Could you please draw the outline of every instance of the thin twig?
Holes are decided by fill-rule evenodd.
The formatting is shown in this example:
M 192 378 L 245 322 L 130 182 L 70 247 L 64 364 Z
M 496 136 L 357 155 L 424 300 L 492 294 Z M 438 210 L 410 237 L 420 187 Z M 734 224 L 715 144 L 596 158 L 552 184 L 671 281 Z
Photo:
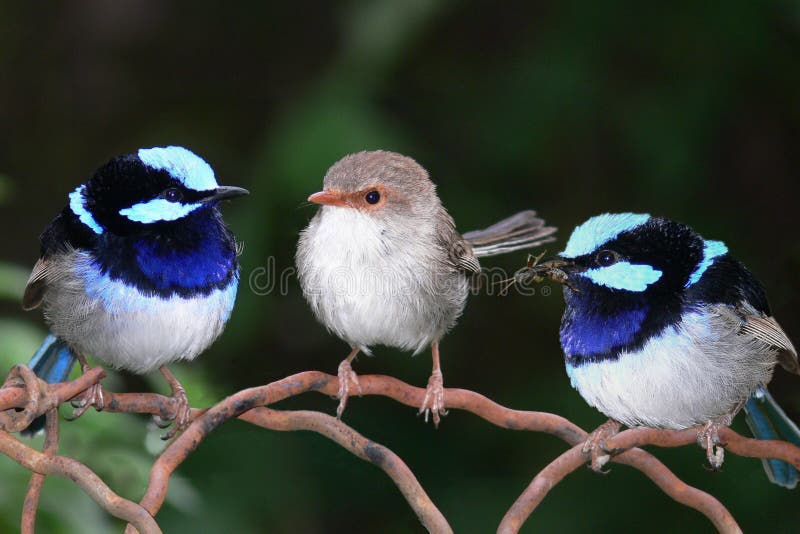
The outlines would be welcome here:
M 31 477 L 24 501 L 21 523 L 21 534 L 34 534 L 35 530 L 36 515 L 38 508 L 41 491 L 45 477 L 44 474 L 33 472 Z M 58 409 L 53 409 L 46 413 L 45 432 L 45 438 L 43 446 L 43 453 L 50 457 L 55 456 L 58 448 Z

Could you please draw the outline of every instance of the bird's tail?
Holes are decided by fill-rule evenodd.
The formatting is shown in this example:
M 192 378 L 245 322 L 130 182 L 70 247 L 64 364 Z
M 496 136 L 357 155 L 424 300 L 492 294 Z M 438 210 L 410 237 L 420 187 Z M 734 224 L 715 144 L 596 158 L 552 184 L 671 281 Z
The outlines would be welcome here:
M 755 438 L 767 440 L 784 440 L 800 446 L 800 429 L 787 415 L 765 388 L 761 388 L 745 403 L 746 421 Z M 791 465 L 778 459 L 763 459 L 762 463 L 769 479 L 773 483 L 791 489 L 795 487 L 800 479 L 800 473 Z
M 28 364 L 37 376 L 49 383 L 63 382 L 67 380 L 76 362 L 76 357 L 64 341 L 51 334 L 49 334 Z M 44 428 L 45 417 L 41 416 L 33 421 L 21 434 L 25 436 L 33 436 Z
M 556 240 L 553 235 L 556 231 L 555 227 L 545 226 L 545 221 L 537 216 L 534 210 L 526 210 L 502 220 L 485 229 L 473 231 L 464 234 L 463 238 L 472 246 L 475 256 L 480 257 L 492 256 L 533 247 Z

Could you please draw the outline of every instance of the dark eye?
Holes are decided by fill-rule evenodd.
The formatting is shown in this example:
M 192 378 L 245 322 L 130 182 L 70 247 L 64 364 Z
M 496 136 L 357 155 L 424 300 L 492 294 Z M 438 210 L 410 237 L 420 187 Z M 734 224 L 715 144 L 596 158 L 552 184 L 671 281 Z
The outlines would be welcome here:
M 365 196 L 365 200 L 370 204 L 377 204 L 380 200 L 381 196 L 379 192 L 377 190 L 373 190 L 368 192 Z
M 609 250 L 602 250 L 597 254 L 596 259 L 596 263 L 602 267 L 606 267 L 614 264 L 619 260 L 619 256 L 616 252 Z
M 165 190 L 162 194 L 163 198 L 164 198 L 170 202 L 177 202 L 181 201 L 183 197 L 182 193 L 179 189 L 175 188 L 170 188 Z

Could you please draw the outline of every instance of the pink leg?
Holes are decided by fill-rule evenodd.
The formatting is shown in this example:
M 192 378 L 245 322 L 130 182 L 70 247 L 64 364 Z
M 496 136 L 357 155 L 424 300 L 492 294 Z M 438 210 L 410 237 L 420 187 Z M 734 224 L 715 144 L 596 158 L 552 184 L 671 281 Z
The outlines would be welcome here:
M 172 394 L 172 398 L 176 403 L 174 414 L 174 423 L 172 427 L 162 438 L 164 441 L 170 439 L 189 425 L 190 421 L 191 410 L 185 390 L 178 380 L 166 366 L 161 366 L 159 370 L 171 387 Z
M 349 397 L 351 382 L 357 389 L 360 396 L 361 390 L 357 374 L 353 371 L 351 364 L 359 352 L 359 348 L 353 348 L 347 357 L 340 364 L 338 368 L 338 374 L 339 388 L 337 396 L 339 399 L 339 404 L 337 408 L 337 419 L 341 419 L 342 415 L 344 411 Z
M 72 400 L 72 404 L 74 409 L 68 420 L 75 420 L 84 414 L 90 407 L 94 406 L 97 411 L 102 411 L 104 407 L 104 399 L 101 384 L 94 384 L 78 397 Z M 86 373 L 90 368 L 86 359 L 82 354 L 76 353 L 76 356 L 80 364 L 82 372 Z
M 427 422 L 429 413 L 432 414 L 432 419 L 434 424 L 437 428 L 440 421 L 440 416 L 448 415 L 445 409 L 444 397 L 443 376 L 441 369 L 439 349 L 438 342 L 434 342 L 431 347 L 432 351 L 432 355 L 433 369 L 427 385 L 425 397 L 419 411 L 420 414 L 425 413 L 425 422 Z
M 590 454 L 591 458 L 591 467 L 595 472 L 604 473 L 603 467 L 610 459 L 614 451 L 610 451 L 606 449 L 606 440 L 614 436 L 619 432 L 621 425 L 618 421 L 611 419 L 600 426 L 591 433 L 584 445 L 582 450 L 584 454 Z

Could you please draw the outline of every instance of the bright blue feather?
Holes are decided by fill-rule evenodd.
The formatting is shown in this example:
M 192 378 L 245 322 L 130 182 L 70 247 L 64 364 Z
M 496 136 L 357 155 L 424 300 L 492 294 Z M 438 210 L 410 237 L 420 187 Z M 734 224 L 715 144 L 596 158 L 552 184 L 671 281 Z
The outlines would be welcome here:
M 77 360 L 74 354 L 64 341 L 51 334 L 49 334 L 29 362 L 29 366 L 37 376 L 49 383 L 66 382 Z M 22 435 L 31 436 L 42 430 L 46 419 L 42 416 L 33 421 L 29 427 L 22 431 Z

